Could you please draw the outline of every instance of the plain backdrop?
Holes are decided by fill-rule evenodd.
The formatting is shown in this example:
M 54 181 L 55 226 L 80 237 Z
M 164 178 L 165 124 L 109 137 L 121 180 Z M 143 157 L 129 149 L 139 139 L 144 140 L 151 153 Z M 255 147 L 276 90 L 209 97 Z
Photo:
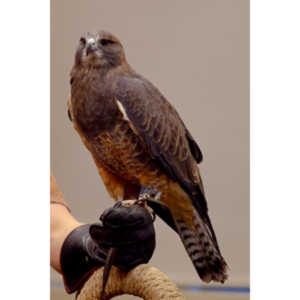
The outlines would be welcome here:
M 228 285 L 249 285 L 249 0 L 137 1 L 51 0 L 51 168 L 74 216 L 82 222 L 95 222 L 103 210 L 113 204 L 107 193 L 99 176 L 90 154 L 83 145 L 67 116 L 66 103 L 70 91 L 69 74 L 73 63 L 75 49 L 82 33 L 99 29 L 105 29 L 116 35 L 123 43 L 128 61 L 134 69 L 153 82 L 176 108 L 203 152 L 204 160 L 200 167 L 205 187 L 210 213 L 222 252 L 230 267 Z M 159 268 L 178 283 L 201 284 L 178 236 L 159 220 L 156 222 L 157 246 L 155 253 L 150 263 Z M 60 279 L 52 272 L 52 282 Z

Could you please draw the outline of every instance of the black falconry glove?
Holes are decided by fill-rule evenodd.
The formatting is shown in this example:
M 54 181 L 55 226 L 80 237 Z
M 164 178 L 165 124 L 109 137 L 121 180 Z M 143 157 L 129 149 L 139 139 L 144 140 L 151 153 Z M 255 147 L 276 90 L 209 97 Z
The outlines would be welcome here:
M 144 200 L 127 200 L 123 201 L 119 201 L 111 208 L 104 211 L 100 218 L 102 223 L 82 225 L 71 232 L 64 242 L 61 253 L 60 261 L 66 292 L 71 293 L 80 290 L 84 283 L 96 269 L 105 265 L 103 286 L 106 283 L 111 265 L 114 265 L 123 271 L 127 272 L 140 264 L 147 263 L 152 257 L 155 247 L 155 233 L 153 224 L 154 218 L 151 211 Z

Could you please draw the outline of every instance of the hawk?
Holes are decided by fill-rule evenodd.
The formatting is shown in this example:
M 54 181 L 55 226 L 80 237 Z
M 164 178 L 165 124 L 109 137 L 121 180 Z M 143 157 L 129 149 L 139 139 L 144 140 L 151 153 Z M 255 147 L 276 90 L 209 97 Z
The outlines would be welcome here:
M 216 237 L 208 213 L 207 203 L 202 182 L 197 164 L 202 161 L 202 154 L 196 142 L 175 109 L 153 84 L 133 70 L 126 60 L 122 43 L 113 35 L 105 30 L 93 34 L 89 32 L 80 38 L 79 45 L 76 51 L 74 64 L 70 75 L 71 93 L 68 103 L 68 113 L 75 129 L 79 134 L 84 144 L 91 153 L 103 181 L 110 196 L 115 200 L 138 199 L 140 191 L 147 187 L 154 188 L 161 193 L 160 200 L 152 202 L 154 211 L 178 233 L 201 279 L 205 282 L 214 281 L 223 283 L 227 277 L 227 265 L 221 254 Z

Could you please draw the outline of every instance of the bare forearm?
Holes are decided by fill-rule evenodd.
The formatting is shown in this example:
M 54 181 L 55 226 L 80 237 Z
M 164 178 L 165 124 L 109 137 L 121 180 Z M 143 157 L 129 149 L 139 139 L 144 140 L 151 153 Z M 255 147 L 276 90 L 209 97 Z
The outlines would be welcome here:
M 51 210 L 51 231 L 50 235 L 51 255 L 51 266 L 56 270 L 61 273 L 60 258 L 60 254 L 63 243 L 71 231 L 82 224 L 77 221 L 70 213 L 64 200 L 62 194 L 59 190 L 54 178 L 51 173 L 51 188 L 50 192 Z
M 67 209 L 63 206 L 59 204 L 51 204 L 51 242 L 50 240 L 51 246 L 51 266 L 56 270 L 61 273 L 60 262 L 60 254 L 63 243 L 71 231 L 82 224 L 80 223 L 72 217 Z

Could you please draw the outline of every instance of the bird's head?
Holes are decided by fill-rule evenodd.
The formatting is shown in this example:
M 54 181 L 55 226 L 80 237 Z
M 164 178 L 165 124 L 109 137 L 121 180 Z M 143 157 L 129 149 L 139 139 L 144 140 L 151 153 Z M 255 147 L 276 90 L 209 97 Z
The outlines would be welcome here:
M 75 65 L 80 65 L 89 66 L 97 68 L 106 67 L 115 67 L 120 65 L 126 61 L 124 52 L 123 47 L 119 40 L 115 36 L 110 33 L 106 31 L 99 31 L 96 33 L 86 33 L 80 38 L 78 47 L 76 52 L 75 59 Z

